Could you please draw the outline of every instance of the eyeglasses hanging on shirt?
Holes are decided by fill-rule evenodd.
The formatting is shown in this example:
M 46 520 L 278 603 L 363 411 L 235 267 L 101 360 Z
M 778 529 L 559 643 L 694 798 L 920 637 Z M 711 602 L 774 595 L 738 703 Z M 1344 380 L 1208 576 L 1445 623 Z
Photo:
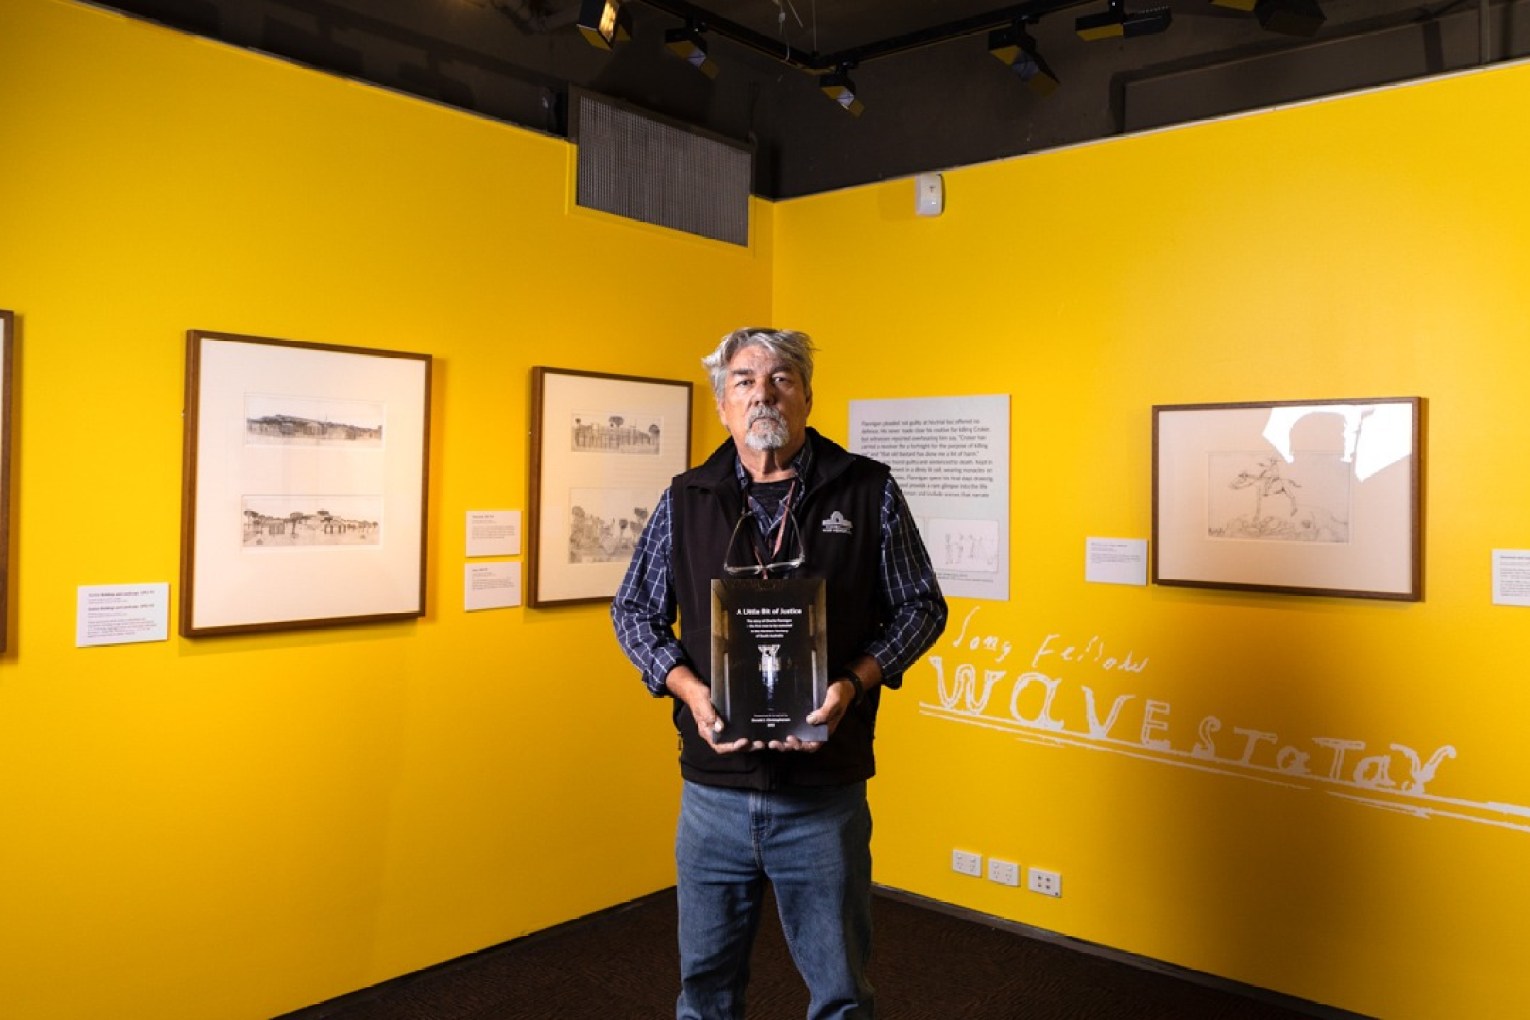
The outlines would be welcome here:
M 744 506 L 725 552 L 723 569 L 729 576 L 769 578 L 774 576 L 783 576 L 802 566 L 806 559 L 805 550 L 798 526 L 791 511 L 791 503 L 798 481 L 793 479 L 779 507 L 780 519 L 772 528 L 765 507 L 746 490 L 744 494 Z

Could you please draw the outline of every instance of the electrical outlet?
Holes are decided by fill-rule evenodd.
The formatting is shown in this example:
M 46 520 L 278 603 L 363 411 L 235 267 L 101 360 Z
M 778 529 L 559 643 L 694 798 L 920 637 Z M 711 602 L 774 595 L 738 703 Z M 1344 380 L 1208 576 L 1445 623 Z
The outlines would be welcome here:
M 1062 897 L 1061 876 L 1059 872 L 1033 867 L 1028 870 L 1028 889 L 1033 892 L 1054 897 Z
M 957 849 L 952 851 L 952 869 L 959 873 L 973 877 L 982 877 L 982 858 L 980 854 Z
M 996 858 L 990 858 L 988 864 L 988 877 L 990 881 L 1007 886 L 1016 887 L 1020 886 L 1020 866 L 1016 863 Z

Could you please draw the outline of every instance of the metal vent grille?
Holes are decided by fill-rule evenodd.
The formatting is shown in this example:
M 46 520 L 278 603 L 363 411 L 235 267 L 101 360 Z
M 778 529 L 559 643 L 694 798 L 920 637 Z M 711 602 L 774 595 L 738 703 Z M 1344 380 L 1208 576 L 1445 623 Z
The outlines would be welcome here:
M 748 148 L 679 127 L 592 94 L 576 91 L 573 132 L 577 145 L 577 201 L 579 205 L 745 247 L 749 244 L 749 199 L 753 156 Z

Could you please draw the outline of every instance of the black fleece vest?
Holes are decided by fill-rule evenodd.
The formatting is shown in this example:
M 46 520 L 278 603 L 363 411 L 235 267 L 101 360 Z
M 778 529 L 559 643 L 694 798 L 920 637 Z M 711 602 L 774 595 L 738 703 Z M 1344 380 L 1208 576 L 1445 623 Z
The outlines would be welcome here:
M 885 465 L 850 453 L 809 428 L 807 441 L 813 444 L 813 465 L 801 497 L 793 500 L 792 512 L 802 536 L 807 561 L 793 576 L 825 579 L 830 678 L 859 654 L 885 625 L 886 610 L 878 596 L 881 502 L 889 472 Z M 710 682 L 710 581 L 721 574 L 721 563 L 744 502 L 736 476 L 734 444 L 729 440 L 702 465 L 676 477 L 671 489 L 674 531 L 672 567 L 681 624 L 680 638 L 692 667 L 704 681 Z M 850 709 L 828 742 L 816 753 L 760 751 L 719 756 L 699 735 L 689 709 L 677 698 L 674 703 L 675 724 L 681 736 L 681 773 L 686 779 L 706 785 L 755 789 L 843 784 L 866 780 L 874 774 L 873 738 L 880 689 L 875 689 Z

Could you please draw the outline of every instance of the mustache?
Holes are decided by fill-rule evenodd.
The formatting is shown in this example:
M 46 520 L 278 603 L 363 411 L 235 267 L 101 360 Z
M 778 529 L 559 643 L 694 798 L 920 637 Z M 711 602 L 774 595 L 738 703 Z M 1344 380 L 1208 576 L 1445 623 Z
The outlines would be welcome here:
M 784 415 L 774 407 L 762 405 L 750 411 L 746 420 L 746 425 L 751 426 L 760 419 L 765 419 L 779 426 L 786 426 L 786 421 Z

